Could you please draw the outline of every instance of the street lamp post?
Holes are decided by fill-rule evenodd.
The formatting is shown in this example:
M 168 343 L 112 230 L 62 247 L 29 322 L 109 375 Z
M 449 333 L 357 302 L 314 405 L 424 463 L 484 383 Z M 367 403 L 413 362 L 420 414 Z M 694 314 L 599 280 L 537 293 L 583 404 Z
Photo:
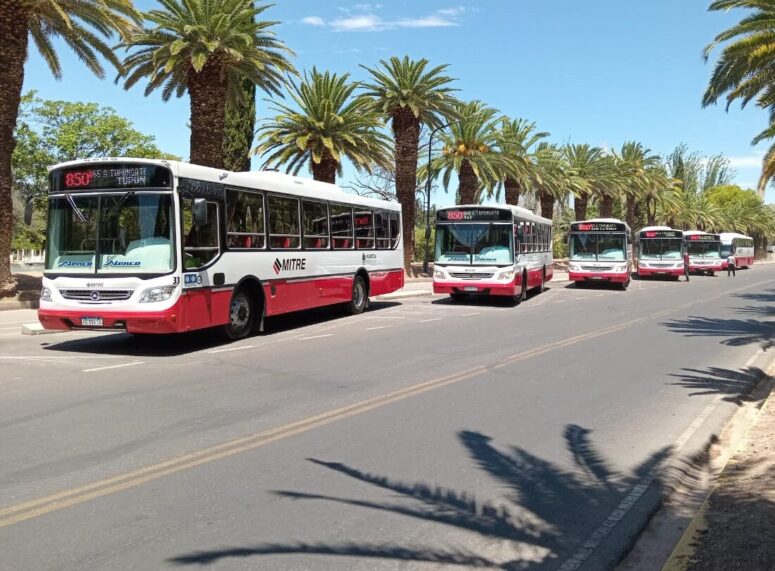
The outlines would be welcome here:
M 430 215 L 431 197 L 430 199 L 431 192 L 432 166 L 432 144 L 434 135 L 438 131 L 448 127 L 453 123 L 446 123 L 433 129 L 430 134 L 428 145 L 428 161 L 426 187 L 426 217 L 425 240 L 425 247 L 423 265 L 423 272 L 427 274 L 429 269 L 429 242 L 431 234 Z

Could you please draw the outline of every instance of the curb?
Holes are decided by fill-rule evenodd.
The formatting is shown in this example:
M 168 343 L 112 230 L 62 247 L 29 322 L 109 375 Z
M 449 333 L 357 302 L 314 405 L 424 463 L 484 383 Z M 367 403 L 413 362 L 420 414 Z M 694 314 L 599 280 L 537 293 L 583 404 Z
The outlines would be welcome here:
M 662 571 L 684 571 L 690 563 L 692 556 L 695 552 L 697 539 L 708 527 L 706 516 L 712 497 L 725 473 L 731 469 L 735 455 L 747 441 L 749 432 L 756 426 L 760 414 L 766 407 L 775 403 L 775 388 L 771 388 L 769 394 L 756 409 L 754 418 L 746 428 L 742 437 L 736 442 L 723 467 L 720 468 L 713 484 L 682 535 L 662 568 Z M 762 380 L 770 378 L 775 367 L 775 360 L 771 359 Z M 732 418 L 729 422 L 733 422 Z
M 377 296 L 374 299 L 381 301 L 385 301 L 397 299 L 401 299 L 415 297 L 426 297 L 434 295 L 432 290 L 415 290 L 417 291 L 396 292 L 388 294 Z
M 59 333 L 64 330 L 56 330 L 44 329 L 42 325 L 38 322 L 33 323 L 23 324 L 21 330 L 21 335 L 44 335 L 48 334 Z

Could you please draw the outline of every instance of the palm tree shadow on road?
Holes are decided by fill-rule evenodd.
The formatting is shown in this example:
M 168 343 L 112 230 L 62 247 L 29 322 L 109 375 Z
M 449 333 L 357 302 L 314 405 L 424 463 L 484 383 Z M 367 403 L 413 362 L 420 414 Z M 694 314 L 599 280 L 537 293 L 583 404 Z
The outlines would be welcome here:
M 589 430 L 576 425 L 566 425 L 564 432 L 566 446 L 574 464 L 569 470 L 518 447 L 503 451 L 493 445 L 491 438 L 478 432 L 462 431 L 457 435 L 476 466 L 506 489 L 504 502 L 479 501 L 474 494 L 434 484 L 402 482 L 386 476 L 371 474 L 341 463 L 308 458 L 315 465 L 391 493 L 397 499 L 382 501 L 282 490 L 273 492 L 277 496 L 302 501 L 320 501 L 402 516 L 473 534 L 481 546 L 486 539 L 494 548 L 507 542 L 513 555 L 520 548 L 529 548 L 530 556 L 518 555 L 507 560 L 466 548 L 451 549 L 422 545 L 374 544 L 343 541 L 338 543 L 310 543 L 301 541 L 284 543 L 266 543 L 193 552 L 171 558 L 167 561 L 179 565 L 208 565 L 223 559 L 286 554 L 332 556 L 399 561 L 509 570 L 548 569 L 557 567 L 574 552 L 638 484 L 648 480 L 661 495 L 664 471 L 672 449 L 667 447 L 657 451 L 629 473 L 618 472 L 611 468 L 591 442 Z M 536 562 L 537 549 L 546 554 L 542 560 Z
M 725 395 L 723 400 L 741 406 L 747 402 L 756 403 L 767 397 L 766 391 L 756 390 L 760 384 L 767 376 L 763 370 L 757 367 L 747 367 L 741 370 L 735 370 L 716 367 L 710 367 L 705 370 L 695 369 L 682 369 L 681 373 L 670 375 L 679 379 L 673 385 L 682 386 L 693 391 L 688 394 L 692 396 L 713 395 Z
M 724 338 L 720 343 L 730 346 L 742 346 L 752 344 L 760 344 L 762 348 L 767 349 L 772 346 L 772 336 L 775 331 L 775 324 L 754 319 L 729 319 L 694 316 L 690 316 L 685 319 L 670 321 L 662 324 L 672 332 L 682 334 L 687 337 L 717 337 Z

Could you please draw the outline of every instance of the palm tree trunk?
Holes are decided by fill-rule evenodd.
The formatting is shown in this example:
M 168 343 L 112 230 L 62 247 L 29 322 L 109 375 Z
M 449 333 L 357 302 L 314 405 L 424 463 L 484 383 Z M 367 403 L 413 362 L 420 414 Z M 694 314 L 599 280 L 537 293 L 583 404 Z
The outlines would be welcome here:
M 336 176 L 338 163 L 331 155 L 329 151 L 326 148 L 320 163 L 316 163 L 311 159 L 311 166 L 314 180 L 334 184 L 336 183 Z
M 652 226 L 656 224 L 656 197 L 649 197 L 646 202 L 647 214 L 647 225 Z
M 631 228 L 635 228 L 636 224 L 636 198 L 630 194 L 626 199 L 626 204 L 625 221 Z
M 191 126 L 190 149 L 190 163 L 216 168 L 224 168 L 224 159 L 223 146 L 225 127 L 225 120 L 227 93 L 227 78 L 222 69 L 222 64 L 220 58 L 214 57 L 207 61 L 202 70 L 198 73 L 191 68 L 188 74 L 188 88 L 190 99 L 190 120 Z
M 463 159 L 458 176 L 459 180 L 458 195 L 461 204 L 475 204 L 478 184 L 478 178 L 473 169 L 470 163 L 467 159 Z
M 505 200 L 506 204 L 518 206 L 521 191 L 521 187 L 518 181 L 509 177 L 504 180 L 505 196 Z
M 26 58 L 28 38 L 29 3 L 21 0 L 12 0 L 0 10 L 0 77 L 0 298 L 15 295 L 16 285 L 10 271 L 10 255 L 13 230 L 12 178 L 11 163 L 15 142 L 13 134 L 18 114 L 24 77 L 24 63 Z
M 413 260 L 415 243 L 414 236 L 417 181 L 418 152 L 420 133 L 420 122 L 407 107 L 398 111 L 392 116 L 392 125 L 395 143 L 395 182 L 397 198 L 402 207 L 402 227 L 404 250 L 404 269 L 409 272 Z
M 580 221 L 585 220 L 587 216 L 587 211 L 589 199 L 589 195 L 586 193 L 582 193 L 578 196 L 574 197 L 574 204 L 575 220 Z
M 548 219 L 552 220 L 555 201 L 555 197 L 550 193 L 546 191 L 539 191 L 539 199 L 541 206 L 541 216 Z
M 600 214 L 601 218 L 611 218 L 613 215 L 614 198 L 608 195 L 603 195 L 600 206 Z

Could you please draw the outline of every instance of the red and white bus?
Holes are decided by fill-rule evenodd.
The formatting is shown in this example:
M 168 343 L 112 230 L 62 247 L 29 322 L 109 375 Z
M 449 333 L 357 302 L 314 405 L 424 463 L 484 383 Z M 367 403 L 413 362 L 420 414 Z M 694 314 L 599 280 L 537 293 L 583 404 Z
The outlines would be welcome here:
M 637 274 L 639 278 L 657 276 L 678 278 L 684 275 L 684 260 L 683 255 L 684 251 L 683 232 L 666 226 L 652 226 L 643 228 L 638 235 L 638 245 Z
M 552 221 L 536 215 L 524 208 L 506 205 L 463 205 L 438 209 L 436 217 L 435 263 L 433 282 L 434 293 L 448 294 L 456 301 L 473 294 L 511 297 L 517 304 L 526 299 L 528 290 L 533 289 L 543 290 L 546 282 L 553 278 L 552 241 Z
M 125 330 L 130 333 L 173 333 L 218 326 L 232 339 L 241 338 L 261 328 L 264 317 L 331 304 L 346 303 L 353 314 L 365 310 L 369 297 L 401 289 L 404 281 L 400 206 L 396 203 L 349 195 L 333 185 L 269 171 L 238 173 L 172 161 L 121 158 L 73 161 L 50 168 L 47 244 L 39 318 L 45 329 Z
M 575 282 L 577 287 L 590 283 L 599 282 L 618 283 L 623 290 L 629 286 L 631 279 L 632 254 L 630 246 L 631 242 L 631 231 L 628 225 L 619 219 L 607 218 L 575 222 L 571 224 L 569 239 L 569 280 Z
M 723 269 L 727 269 L 727 261 L 730 256 L 734 256 L 735 268 L 747 268 L 753 265 L 755 257 L 754 250 L 754 242 L 752 237 L 738 233 L 727 232 L 720 234 L 721 246 L 721 255 L 723 262 Z
M 687 253 L 689 260 L 689 271 L 692 273 L 703 273 L 712 276 L 718 271 L 720 271 L 725 268 L 721 254 L 721 242 L 719 234 L 714 234 L 696 230 L 684 231 L 684 237 Z

